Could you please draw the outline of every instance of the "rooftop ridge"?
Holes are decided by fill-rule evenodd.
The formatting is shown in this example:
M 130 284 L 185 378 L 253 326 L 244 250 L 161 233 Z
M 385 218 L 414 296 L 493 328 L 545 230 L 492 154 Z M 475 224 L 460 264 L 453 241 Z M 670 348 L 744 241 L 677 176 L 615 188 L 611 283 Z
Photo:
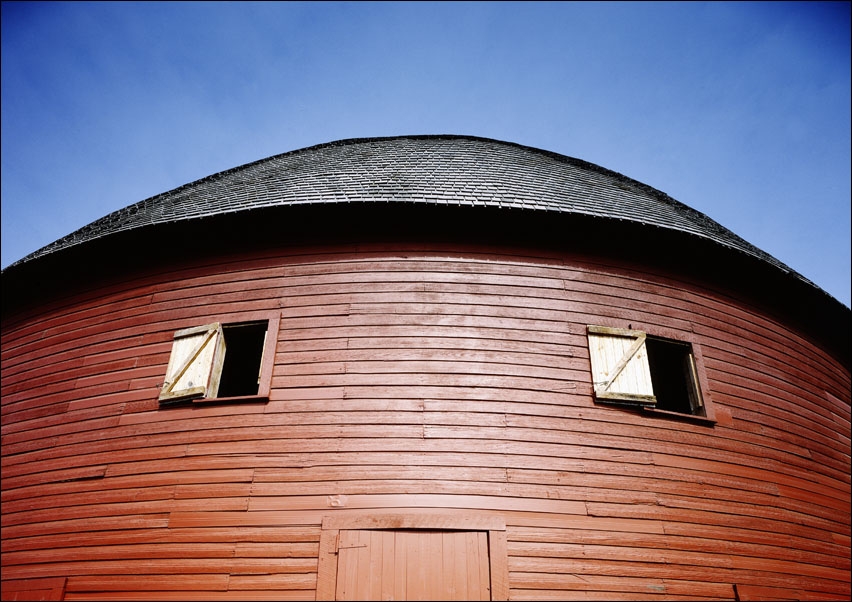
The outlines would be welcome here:
M 814 283 L 704 214 L 653 187 L 615 171 L 584 160 L 521 144 L 471 135 L 443 134 L 421 134 L 335 140 L 277 154 L 205 176 L 112 212 L 14 262 L 2 271 L 56 252 L 123 231 L 172 222 L 267 207 L 306 203 L 327 203 L 378 200 L 403 200 L 423 203 L 448 202 L 471 205 L 488 205 L 581 214 L 628 221 L 686 232 L 762 260 L 820 290 Z M 464 164 L 447 166 L 439 157 L 456 151 Z M 426 159 L 406 162 L 410 152 L 420 152 Z M 350 151 L 360 147 L 366 148 L 362 156 L 352 158 Z M 476 189 L 473 193 L 457 190 L 462 182 Z M 431 166 L 431 181 L 425 182 L 423 172 Z M 347 182 L 338 182 L 340 174 L 346 174 Z M 494 150 L 506 151 L 496 158 Z M 263 177 L 264 188 L 255 179 Z

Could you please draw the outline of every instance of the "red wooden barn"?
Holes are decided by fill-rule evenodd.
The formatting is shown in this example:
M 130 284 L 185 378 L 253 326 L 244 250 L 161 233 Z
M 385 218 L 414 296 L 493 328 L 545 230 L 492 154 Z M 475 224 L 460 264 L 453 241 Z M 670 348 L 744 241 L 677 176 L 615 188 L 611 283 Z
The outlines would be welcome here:
M 465 136 L 408 136 L 340 141 L 275 156 L 208 177 L 119 210 L 7 267 L 2 274 L 2 598 L 15 599 L 201 600 L 426 599 L 677 600 L 850 599 L 850 309 L 795 272 L 704 215 L 646 185 L 587 162 L 516 144 Z

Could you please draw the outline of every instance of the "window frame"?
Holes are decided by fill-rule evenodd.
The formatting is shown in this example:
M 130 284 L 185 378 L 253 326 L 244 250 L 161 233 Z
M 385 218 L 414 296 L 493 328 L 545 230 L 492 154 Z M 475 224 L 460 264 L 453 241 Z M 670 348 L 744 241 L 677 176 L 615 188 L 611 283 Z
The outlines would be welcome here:
M 715 425 L 717 421 L 715 409 L 710 394 L 701 347 L 693 333 L 657 327 L 630 324 L 627 328 L 597 325 L 587 325 L 586 332 L 587 344 L 590 356 L 590 373 L 592 377 L 593 398 L 596 404 L 616 406 L 637 410 L 645 414 L 711 425 Z M 688 352 L 692 365 L 692 385 L 697 388 L 697 392 L 700 397 L 703 414 L 688 413 L 662 409 L 655 407 L 655 402 L 650 402 L 642 396 L 621 395 L 617 393 L 600 392 L 594 382 L 595 376 L 591 335 L 606 335 L 642 338 L 642 348 L 646 339 L 652 339 L 666 343 L 688 346 Z
M 186 394 L 169 394 L 169 383 L 164 381 L 158 398 L 161 408 L 173 405 L 217 403 L 231 403 L 268 401 L 271 388 L 271 383 L 280 326 L 280 312 L 253 312 L 236 316 L 230 315 L 209 317 L 200 325 L 180 329 L 174 333 L 172 347 L 164 378 L 168 378 L 174 363 L 174 357 L 177 340 L 183 336 L 191 336 L 196 333 L 218 331 L 219 340 L 212 342 L 216 347 L 210 368 L 211 372 L 205 385 L 188 389 Z M 215 383 L 215 387 L 217 391 L 224 365 L 224 356 L 220 357 L 220 344 L 224 350 L 223 340 L 225 328 L 266 321 L 266 332 L 259 366 L 258 389 L 257 394 L 226 397 L 208 396 L 211 383 Z

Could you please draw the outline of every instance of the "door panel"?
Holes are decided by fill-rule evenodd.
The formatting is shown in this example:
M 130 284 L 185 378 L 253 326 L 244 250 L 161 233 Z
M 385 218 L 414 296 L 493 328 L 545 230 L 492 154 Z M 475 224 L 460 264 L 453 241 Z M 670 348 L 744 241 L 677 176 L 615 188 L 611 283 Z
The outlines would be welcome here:
M 338 547 L 338 562 L 336 592 L 336 600 L 490 600 L 490 579 L 487 531 L 445 531 L 417 529 L 413 530 L 341 530 Z

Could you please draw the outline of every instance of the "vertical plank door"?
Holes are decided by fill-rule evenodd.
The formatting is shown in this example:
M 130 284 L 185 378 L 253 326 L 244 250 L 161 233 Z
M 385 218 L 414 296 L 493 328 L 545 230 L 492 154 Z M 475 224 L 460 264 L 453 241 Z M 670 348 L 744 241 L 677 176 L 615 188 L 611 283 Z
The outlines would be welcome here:
M 414 530 L 340 530 L 336 594 L 336 600 L 490 600 L 490 576 L 487 531 L 443 531 L 418 529 Z

